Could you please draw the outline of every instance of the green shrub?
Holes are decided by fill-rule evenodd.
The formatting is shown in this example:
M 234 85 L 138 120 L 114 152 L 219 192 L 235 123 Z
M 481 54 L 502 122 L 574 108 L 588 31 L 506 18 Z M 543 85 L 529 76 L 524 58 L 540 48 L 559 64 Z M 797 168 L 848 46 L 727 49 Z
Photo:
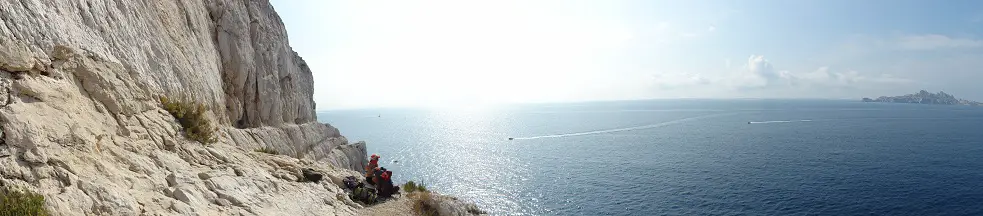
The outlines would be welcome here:
M 408 181 L 408 182 L 404 184 L 402 188 L 407 192 L 413 192 L 415 191 L 417 186 L 416 186 L 415 182 L 411 181 Z
M 417 191 L 423 192 L 427 192 L 428 191 L 425 185 L 422 184 L 418 184 L 413 181 L 409 181 L 402 186 L 403 190 L 411 193 Z
M 28 191 L 24 192 L 12 189 L 4 188 L 0 188 L 0 216 L 43 216 L 50 215 L 44 206 L 45 203 L 44 196 Z
M 264 148 L 255 149 L 254 151 L 263 153 L 272 154 L 278 154 L 278 151 L 274 149 L 267 147 L 262 147 Z
M 213 143 L 217 141 L 215 134 L 217 128 L 213 127 L 210 121 L 205 114 L 207 113 L 208 109 L 204 104 L 184 101 L 171 100 L 165 96 L 160 97 L 160 101 L 165 110 L 166 110 L 178 120 L 184 130 L 185 136 L 189 139 L 197 141 L 203 144 Z

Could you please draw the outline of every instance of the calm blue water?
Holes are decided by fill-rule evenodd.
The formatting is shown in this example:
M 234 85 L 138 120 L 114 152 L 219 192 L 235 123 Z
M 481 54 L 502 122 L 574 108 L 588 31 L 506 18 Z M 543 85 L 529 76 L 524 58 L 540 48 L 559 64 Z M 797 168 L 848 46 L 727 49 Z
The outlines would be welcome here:
M 474 201 L 494 214 L 509 215 L 983 215 L 983 107 L 864 103 L 848 101 L 764 100 L 658 100 L 650 101 L 526 105 L 479 110 L 456 110 L 384 109 L 319 112 L 319 120 L 335 125 L 351 140 L 367 140 L 369 152 L 383 155 L 383 166 L 394 171 L 396 181 L 417 180 L 435 190 Z

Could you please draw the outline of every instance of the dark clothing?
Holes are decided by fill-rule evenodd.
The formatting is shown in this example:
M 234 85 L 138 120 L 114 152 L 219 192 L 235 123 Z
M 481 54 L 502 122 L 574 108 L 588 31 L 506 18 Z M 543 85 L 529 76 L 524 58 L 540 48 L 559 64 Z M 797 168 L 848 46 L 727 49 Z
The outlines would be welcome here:
M 348 176 L 343 179 L 343 182 L 346 187 L 346 189 L 352 190 L 356 188 L 361 183 L 356 180 L 358 179 L 354 176 Z
M 394 193 L 395 193 L 392 181 L 384 179 L 380 179 L 380 181 L 377 186 L 378 192 L 379 197 L 389 197 Z
M 379 180 L 380 179 L 383 172 L 384 171 L 378 170 L 377 170 L 372 173 L 374 174 L 366 178 L 366 182 L 367 182 L 370 184 L 375 185 Z

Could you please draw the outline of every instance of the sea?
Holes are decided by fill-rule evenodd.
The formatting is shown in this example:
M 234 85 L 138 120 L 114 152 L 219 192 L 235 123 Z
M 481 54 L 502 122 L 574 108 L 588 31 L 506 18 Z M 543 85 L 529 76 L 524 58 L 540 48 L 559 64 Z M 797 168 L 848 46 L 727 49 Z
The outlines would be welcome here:
M 688 99 L 509 105 L 479 108 L 443 109 L 401 108 L 323 111 L 318 113 L 319 121 L 338 127 L 350 141 L 367 141 L 369 153 L 381 154 L 381 166 L 393 171 L 395 182 L 413 181 L 424 184 L 431 190 L 472 201 L 492 215 L 983 215 L 983 107 L 859 102 L 843 100 L 706 100 Z

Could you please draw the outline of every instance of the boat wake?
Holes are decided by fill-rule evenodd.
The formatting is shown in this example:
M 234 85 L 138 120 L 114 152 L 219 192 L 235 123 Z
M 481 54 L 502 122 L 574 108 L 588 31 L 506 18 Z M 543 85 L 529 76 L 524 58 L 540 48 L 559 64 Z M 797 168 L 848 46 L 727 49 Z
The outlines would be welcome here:
M 656 128 L 673 125 L 687 122 L 696 120 L 735 114 L 736 113 L 722 113 L 720 114 L 715 114 L 691 117 L 654 124 L 631 127 L 602 130 L 584 132 L 572 133 L 558 134 L 537 136 L 523 137 L 510 137 L 509 140 L 528 140 L 533 139 L 554 138 L 589 135 L 610 133 L 627 131 Z
M 747 123 L 750 124 L 761 124 L 780 123 L 786 123 L 805 122 L 810 122 L 814 120 L 779 120 L 777 121 L 751 121 Z

